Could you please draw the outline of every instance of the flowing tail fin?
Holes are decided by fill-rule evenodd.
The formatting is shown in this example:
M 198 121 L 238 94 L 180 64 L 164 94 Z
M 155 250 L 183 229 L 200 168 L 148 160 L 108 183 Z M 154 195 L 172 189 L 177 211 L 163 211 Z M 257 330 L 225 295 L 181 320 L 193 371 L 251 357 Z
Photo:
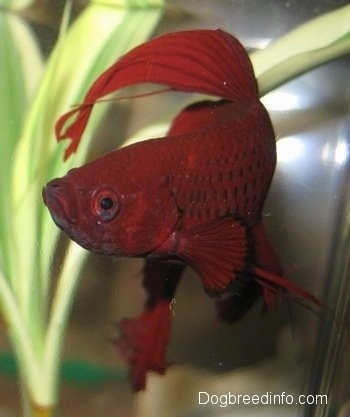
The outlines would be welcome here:
M 221 30 L 194 30 L 171 33 L 161 36 L 138 46 L 122 57 L 98 77 L 88 90 L 81 104 L 58 119 L 56 126 L 56 135 L 58 140 L 70 138 L 71 142 L 65 153 L 65 158 L 75 152 L 91 113 L 93 105 L 103 97 L 124 87 L 142 83 L 156 83 L 164 85 L 173 90 L 207 94 L 235 101 L 251 103 L 258 101 L 258 89 L 252 65 L 249 57 L 244 48 L 236 38 Z

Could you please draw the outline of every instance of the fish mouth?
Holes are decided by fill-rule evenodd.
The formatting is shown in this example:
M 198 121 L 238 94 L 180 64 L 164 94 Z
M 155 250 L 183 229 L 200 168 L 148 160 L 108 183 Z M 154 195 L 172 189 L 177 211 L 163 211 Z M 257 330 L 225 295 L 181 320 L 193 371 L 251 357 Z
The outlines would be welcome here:
M 51 181 L 43 188 L 42 193 L 44 203 L 48 208 L 53 219 L 60 228 L 65 229 L 70 224 L 77 224 L 79 217 L 77 202 L 74 196 L 76 191 L 70 183 L 61 179 L 55 179 Z

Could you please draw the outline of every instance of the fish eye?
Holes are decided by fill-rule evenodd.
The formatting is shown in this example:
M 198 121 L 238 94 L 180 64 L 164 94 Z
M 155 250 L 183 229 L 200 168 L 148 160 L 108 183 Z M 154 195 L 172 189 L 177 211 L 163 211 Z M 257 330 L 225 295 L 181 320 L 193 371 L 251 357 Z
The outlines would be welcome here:
M 100 201 L 100 206 L 102 210 L 109 210 L 113 207 L 114 203 L 111 197 L 103 197 Z
M 101 187 L 93 193 L 92 198 L 92 209 L 94 214 L 98 217 L 104 222 L 110 221 L 119 213 L 120 207 L 119 197 L 117 193 L 112 189 L 108 187 Z

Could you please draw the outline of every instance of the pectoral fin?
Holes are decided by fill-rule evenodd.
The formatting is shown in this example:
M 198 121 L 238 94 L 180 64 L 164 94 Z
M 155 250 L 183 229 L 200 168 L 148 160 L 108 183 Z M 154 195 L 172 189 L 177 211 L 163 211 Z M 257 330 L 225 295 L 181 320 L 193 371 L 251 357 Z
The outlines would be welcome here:
M 177 257 L 183 260 L 197 272 L 203 283 L 205 290 L 210 293 L 219 293 L 227 289 L 230 283 L 237 278 L 237 273 L 244 271 L 247 267 L 250 255 L 248 234 L 246 228 L 242 222 L 231 217 L 227 217 L 221 219 L 210 221 L 199 225 L 189 230 L 181 230 L 176 233 L 174 251 Z

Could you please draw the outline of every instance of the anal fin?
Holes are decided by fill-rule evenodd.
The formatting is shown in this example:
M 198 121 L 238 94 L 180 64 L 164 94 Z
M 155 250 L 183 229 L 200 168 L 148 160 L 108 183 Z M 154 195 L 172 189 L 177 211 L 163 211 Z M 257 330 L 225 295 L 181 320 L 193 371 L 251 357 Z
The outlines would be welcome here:
M 253 267 L 250 272 L 255 275 L 255 280 L 260 283 L 264 291 L 264 297 L 266 304 L 269 308 L 274 307 L 276 300 L 276 294 L 286 292 L 288 293 L 305 300 L 319 307 L 323 307 L 323 303 L 315 296 L 303 288 L 297 285 L 296 283 L 274 273 L 265 270 L 258 267 Z
M 254 243 L 255 253 L 255 260 L 250 271 L 256 282 L 257 282 L 262 286 L 265 303 L 269 309 L 275 306 L 278 294 L 293 295 L 301 299 L 309 301 L 310 303 L 321 307 L 322 303 L 318 298 L 295 283 L 285 278 L 277 256 L 268 237 L 263 223 L 261 221 L 252 229 L 252 235 Z

